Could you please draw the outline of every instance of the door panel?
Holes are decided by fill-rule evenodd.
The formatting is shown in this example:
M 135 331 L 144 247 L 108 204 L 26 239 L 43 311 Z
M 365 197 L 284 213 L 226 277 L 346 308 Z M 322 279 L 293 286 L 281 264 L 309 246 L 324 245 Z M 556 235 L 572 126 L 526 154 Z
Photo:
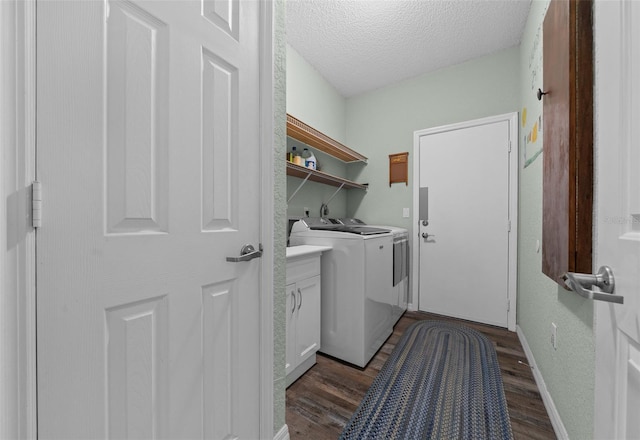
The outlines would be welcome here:
M 237 134 L 238 114 L 234 104 L 238 97 L 238 69 L 226 62 L 221 58 L 203 48 L 202 53 L 203 79 L 203 120 L 210 122 L 203 127 L 203 148 L 202 152 L 203 176 L 203 229 L 213 231 L 228 228 L 237 228 L 239 195 L 237 192 L 238 182 L 229 180 L 235 176 L 229 171 L 238 167 L 238 144 Z
M 159 432 L 163 432 L 162 421 L 157 415 L 166 412 L 167 385 L 168 373 L 166 360 L 168 353 L 168 298 L 164 296 L 132 304 L 127 304 L 106 310 L 106 335 L 109 340 L 107 357 L 108 389 L 109 433 L 115 438 L 155 438 Z
M 259 242 L 260 214 L 259 161 L 239 159 L 259 156 L 258 2 L 140 1 L 45 1 L 38 3 L 38 174 L 46 193 L 43 210 L 47 212 L 46 226 L 38 231 L 38 429 L 41 438 L 258 438 L 260 418 L 260 259 L 239 263 L 227 263 L 224 257 L 238 255 L 243 244 Z
M 446 130 L 419 137 L 419 182 L 421 195 L 428 193 L 428 209 L 420 208 L 420 212 L 428 213 L 428 226 L 420 223 L 419 233 L 429 235 L 419 238 L 420 277 L 419 306 L 420 310 L 506 327 L 508 323 L 509 253 L 509 189 L 510 185 L 509 166 L 509 121 L 504 120 L 452 130 Z
M 203 16 L 209 20 L 219 28 L 236 40 L 238 40 L 239 34 L 238 30 L 239 14 L 239 0 L 203 0 L 202 3 Z
M 167 132 L 169 117 L 169 26 L 140 7 L 130 3 L 118 2 L 110 4 L 106 41 L 107 48 L 106 77 L 107 86 L 106 163 L 106 200 L 107 233 L 167 232 L 168 222 L 168 140 Z

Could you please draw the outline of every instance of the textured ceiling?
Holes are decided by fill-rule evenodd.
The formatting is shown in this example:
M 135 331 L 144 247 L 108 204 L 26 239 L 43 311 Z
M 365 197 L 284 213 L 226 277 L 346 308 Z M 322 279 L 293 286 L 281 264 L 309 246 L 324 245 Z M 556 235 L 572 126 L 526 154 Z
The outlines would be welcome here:
M 531 0 L 287 0 L 287 39 L 289 44 L 312 65 L 346 98 L 450 65 L 456 64 L 519 44 L 525 24 Z

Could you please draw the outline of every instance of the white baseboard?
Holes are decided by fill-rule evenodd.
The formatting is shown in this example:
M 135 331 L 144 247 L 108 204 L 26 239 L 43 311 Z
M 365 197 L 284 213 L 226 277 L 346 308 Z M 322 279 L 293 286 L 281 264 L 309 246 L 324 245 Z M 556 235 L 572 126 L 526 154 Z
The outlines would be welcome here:
M 543 378 L 536 364 L 535 359 L 524 334 L 519 326 L 516 326 L 516 331 L 527 358 L 544 404 L 555 432 L 556 436 L 559 440 L 569 440 L 568 434 L 551 396 L 548 391 Z
M 289 440 L 290 438 L 287 424 L 284 424 L 282 427 L 274 437 L 274 440 Z

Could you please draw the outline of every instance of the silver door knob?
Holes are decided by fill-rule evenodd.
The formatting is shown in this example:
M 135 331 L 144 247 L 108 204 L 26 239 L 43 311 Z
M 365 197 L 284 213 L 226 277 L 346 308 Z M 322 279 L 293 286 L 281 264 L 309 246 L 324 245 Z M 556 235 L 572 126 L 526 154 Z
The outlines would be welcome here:
M 567 287 L 584 298 L 622 304 L 624 303 L 624 297 L 613 294 L 615 287 L 615 282 L 612 270 L 607 266 L 602 266 L 596 274 L 583 274 L 570 272 L 566 272 L 562 277 Z M 604 293 L 592 291 L 589 288 L 593 286 L 598 286 Z
M 226 262 L 240 262 L 249 261 L 255 258 L 261 257 L 263 250 L 262 244 L 260 242 L 259 246 L 259 250 L 255 250 L 255 248 L 250 244 L 246 244 L 241 248 L 240 256 L 234 257 L 226 257 Z

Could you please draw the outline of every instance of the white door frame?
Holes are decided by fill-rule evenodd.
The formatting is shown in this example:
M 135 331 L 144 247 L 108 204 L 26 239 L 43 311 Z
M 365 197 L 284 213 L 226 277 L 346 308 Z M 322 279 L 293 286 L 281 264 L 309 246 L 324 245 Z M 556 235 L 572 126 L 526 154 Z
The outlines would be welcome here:
M 275 82 L 274 61 L 274 21 L 275 1 L 260 1 L 260 58 L 259 62 L 260 94 L 260 163 L 261 205 L 260 209 L 261 221 L 260 237 L 266 251 L 261 258 L 261 286 L 262 284 L 260 311 L 260 365 L 260 438 L 273 438 L 274 426 L 274 371 L 273 367 L 274 341 L 273 335 L 274 321 L 274 266 L 275 262 L 274 223 L 274 172 L 275 168 L 273 155 L 274 143 L 274 86 Z
M 511 223 L 511 229 L 509 237 L 509 258 L 508 297 L 510 305 L 508 312 L 508 328 L 511 332 L 516 330 L 517 271 L 518 203 L 518 178 L 519 174 L 518 145 L 518 113 L 515 112 L 427 129 L 415 131 L 414 136 L 413 165 L 413 210 L 412 223 L 414 227 L 414 234 L 412 240 L 412 271 L 414 275 L 412 280 L 413 302 L 415 309 L 419 309 L 420 256 L 419 217 L 420 159 L 420 140 L 422 136 L 468 128 L 505 121 L 509 123 L 509 139 L 510 145 L 504 148 L 510 148 L 509 165 L 509 219 Z M 469 219 L 471 228 L 474 220 Z
M 0 0 L 0 97 L 0 188 L 1 201 L 0 206 L 0 329 L 0 411 L 0 438 L 37 438 L 36 400 L 35 241 L 35 233 L 31 225 L 29 210 L 31 196 L 30 185 L 35 178 L 35 56 L 35 0 Z
M 0 0 L 0 64 L 0 96 L 4 97 L 0 110 L 0 193 L 3 198 L 0 208 L 0 317 L 15 316 L 15 323 L 0 322 L 0 368 L 4 372 L 0 376 L 0 438 L 37 439 L 36 362 L 35 277 L 35 230 L 31 228 L 29 215 L 17 216 L 19 224 L 7 224 L 7 195 L 13 194 L 16 205 L 13 209 L 25 208 L 30 202 L 30 183 L 35 180 L 36 82 L 36 0 Z M 274 198 L 273 189 L 274 167 L 273 149 L 274 137 L 273 111 L 274 93 L 273 50 L 274 36 L 274 1 L 260 2 L 260 112 L 261 214 L 262 218 L 260 236 L 265 249 L 261 261 L 261 283 L 263 290 L 261 297 L 260 348 L 260 438 L 273 438 L 274 384 L 273 366 L 274 234 Z M 7 251 L 6 239 L 10 233 L 18 235 L 14 253 Z M 16 189 L 6 183 L 5 176 L 16 176 Z

